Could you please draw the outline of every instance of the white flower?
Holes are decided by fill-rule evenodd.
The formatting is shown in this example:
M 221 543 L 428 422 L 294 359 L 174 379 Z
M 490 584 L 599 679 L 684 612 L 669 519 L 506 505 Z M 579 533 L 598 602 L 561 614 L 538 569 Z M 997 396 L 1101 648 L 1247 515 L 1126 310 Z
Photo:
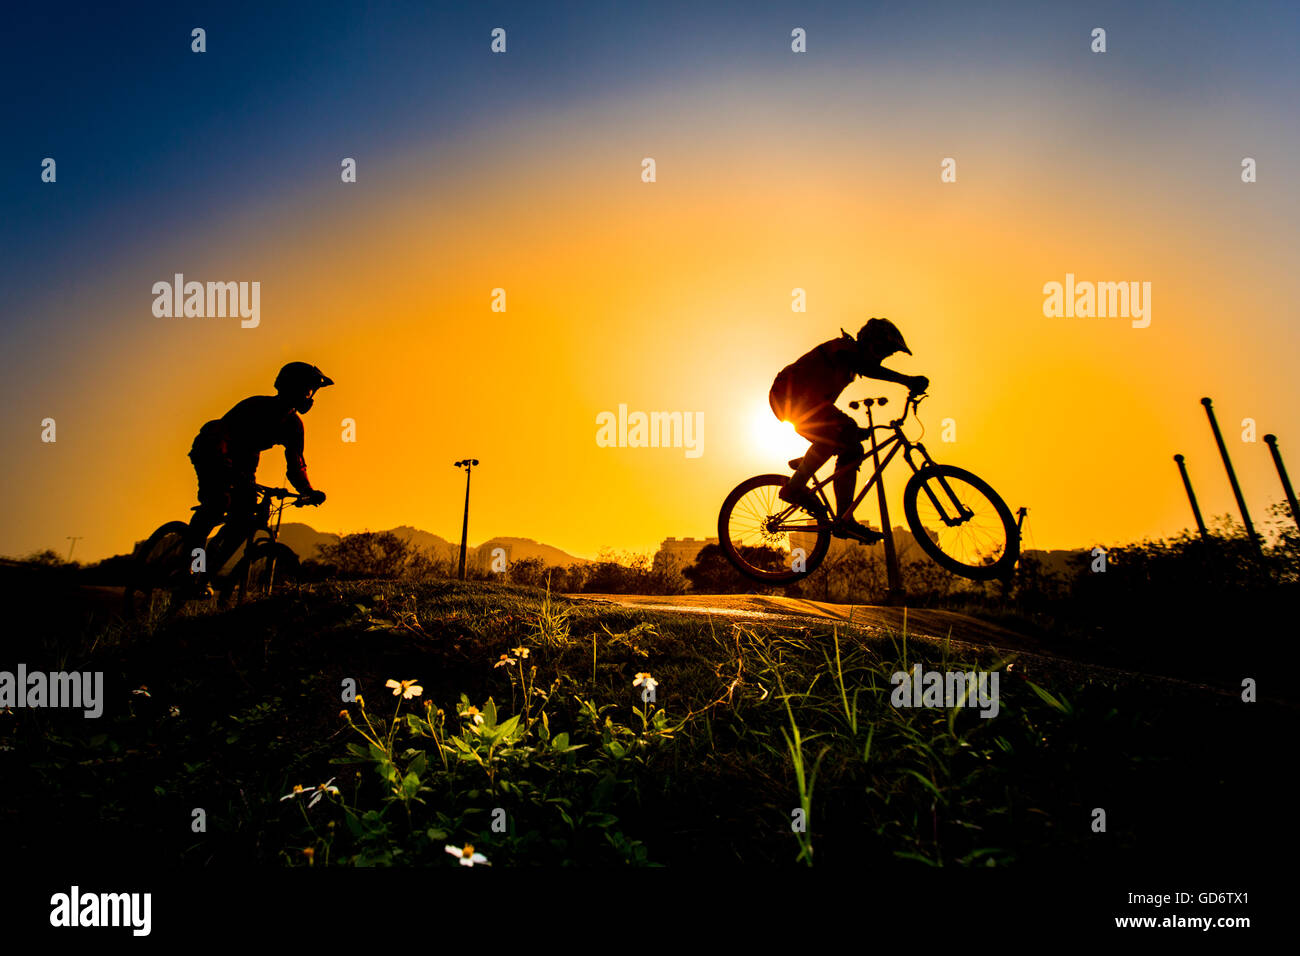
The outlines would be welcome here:
M 446 845 L 444 850 L 448 853 L 459 858 L 459 861 L 462 866 L 472 866 L 476 864 L 485 864 L 488 862 L 485 856 L 474 851 L 474 847 L 469 843 L 465 847 L 459 848 L 452 845 Z
M 296 798 L 306 792 L 301 784 L 296 784 L 291 792 L 281 797 L 280 802 L 287 800 Z
M 131 695 L 142 695 L 147 697 L 151 696 L 147 690 L 147 685 L 143 685 L 139 688 L 131 691 Z
M 635 675 L 633 683 L 634 687 L 642 685 L 651 690 L 657 686 L 658 682 L 652 678 L 650 674 L 646 672 L 640 672 Z
M 472 719 L 475 724 L 481 724 L 484 722 L 484 718 L 477 708 L 473 706 L 469 706 L 462 714 L 463 717 Z
M 522 658 L 527 658 L 531 652 L 527 647 L 519 646 L 521 647 L 512 648 L 511 652 Z
M 323 797 L 326 793 L 339 794 L 339 789 L 332 784 L 335 778 L 332 777 L 328 782 L 318 785 L 309 804 L 309 809 L 315 806 Z
M 417 684 L 416 679 L 399 681 L 391 679 L 386 682 L 385 686 L 393 689 L 393 696 L 401 695 L 404 699 L 410 699 L 423 693 L 423 688 Z
M 169 717 L 180 717 L 180 710 L 178 706 L 172 705 L 169 710 Z
M 506 654 L 501 654 L 499 660 L 494 664 L 494 668 L 503 666 L 512 665 L 518 662 L 516 659 L 510 657 Z

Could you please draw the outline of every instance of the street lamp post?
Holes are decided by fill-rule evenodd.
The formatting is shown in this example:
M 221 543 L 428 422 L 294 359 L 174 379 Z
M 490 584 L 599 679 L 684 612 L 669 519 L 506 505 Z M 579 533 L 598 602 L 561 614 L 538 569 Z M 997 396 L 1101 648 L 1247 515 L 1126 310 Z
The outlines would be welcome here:
M 466 472 L 466 490 L 459 563 L 459 579 L 465 581 L 469 499 L 470 487 L 470 478 L 473 466 L 480 464 L 478 459 L 464 459 L 454 463 L 454 467 L 463 467 Z

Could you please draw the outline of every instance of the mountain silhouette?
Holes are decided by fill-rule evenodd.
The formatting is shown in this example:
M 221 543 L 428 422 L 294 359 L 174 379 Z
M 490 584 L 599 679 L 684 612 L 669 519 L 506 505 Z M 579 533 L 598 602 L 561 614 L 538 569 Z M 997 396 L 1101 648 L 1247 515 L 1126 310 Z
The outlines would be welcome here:
M 494 548 L 504 548 L 508 560 L 514 561 L 540 557 L 545 567 L 564 567 L 591 563 L 587 559 L 571 555 L 559 548 L 527 538 L 506 536 L 497 536 L 481 544 L 469 546 L 467 558 L 473 564 L 490 561 Z M 280 529 L 280 540 L 304 559 L 319 559 L 321 547 L 337 543 L 341 539 L 338 534 L 318 531 L 306 524 L 297 522 L 284 522 Z M 441 558 L 459 556 L 459 544 L 432 533 L 404 525 L 387 530 L 406 543 Z

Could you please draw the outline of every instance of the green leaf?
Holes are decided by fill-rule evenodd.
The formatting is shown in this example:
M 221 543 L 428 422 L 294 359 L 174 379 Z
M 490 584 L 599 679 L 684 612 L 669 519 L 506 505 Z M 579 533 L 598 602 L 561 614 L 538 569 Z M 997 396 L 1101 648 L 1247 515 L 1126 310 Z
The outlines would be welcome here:
M 426 753 L 421 751 L 410 764 L 408 768 L 409 773 L 413 775 L 418 779 L 424 775 L 427 763 L 427 757 Z
M 419 786 L 419 779 L 417 775 L 413 773 L 409 773 L 402 779 L 402 791 L 404 796 L 408 798 L 412 797 L 418 792 Z
M 1059 712 L 1064 713 L 1068 713 L 1068 708 L 1047 691 L 1031 681 L 1025 681 L 1028 685 L 1040 699 Z
M 944 802 L 944 796 L 932 781 L 913 768 L 905 768 L 903 772 L 907 773 L 913 776 L 932 792 L 939 801 Z

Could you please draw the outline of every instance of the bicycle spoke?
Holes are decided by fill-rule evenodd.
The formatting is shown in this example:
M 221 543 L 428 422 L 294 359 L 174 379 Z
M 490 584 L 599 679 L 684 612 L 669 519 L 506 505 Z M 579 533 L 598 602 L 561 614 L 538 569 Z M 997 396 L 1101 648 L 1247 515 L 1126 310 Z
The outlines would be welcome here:
M 1008 548 L 1003 520 L 993 503 L 978 489 L 958 477 L 947 475 L 942 483 L 938 479 L 929 481 L 917 497 L 917 513 L 922 525 L 932 536 L 942 551 L 955 560 L 970 567 L 995 564 Z M 943 517 L 956 518 L 961 514 L 954 498 L 971 514 L 954 525 L 947 524 Z M 936 509 L 930 494 L 938 501 L 943 513 Z M 944 487 L 946 482 L 951 494 Z
M 792 552 L 791 533 L 816 533 L 816 520 L 798 508 L 794 508 L 779 498 L 777 485 L 768 485 L 753 490 L 742 497 L 733 507 L 728 526 L 730 540 L 738 548 L 764 547 L 773 549 L 787 555 Z M 775 524 L 775 517 L 788 509 L 793 512 L 784 520 Z

